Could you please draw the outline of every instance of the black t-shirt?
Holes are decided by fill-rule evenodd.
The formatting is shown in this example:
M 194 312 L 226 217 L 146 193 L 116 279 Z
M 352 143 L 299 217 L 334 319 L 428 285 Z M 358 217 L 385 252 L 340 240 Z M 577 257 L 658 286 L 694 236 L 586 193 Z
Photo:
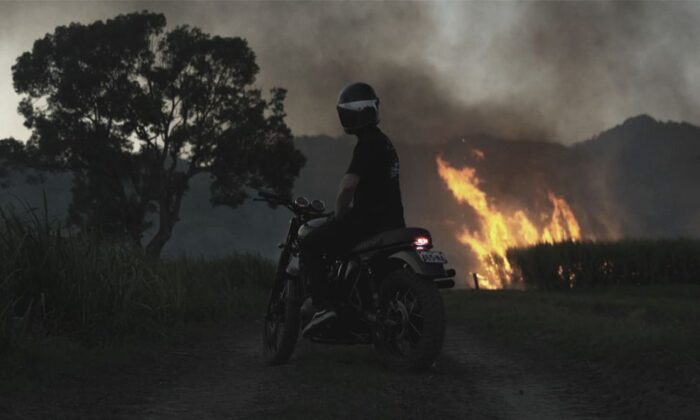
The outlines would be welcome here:
M 360 179 L 353 198 L 353 207 L 350 213 L 352 217 L 359 219 L 369 230 L 378 232 L 405 226 L 399 182 L 399 162 L 397 154 L 389 138 L 381 132 L 377 127 L 358 136 L 358 142 L 355 147 L 350 165 L 346 173 L 358 175 Z

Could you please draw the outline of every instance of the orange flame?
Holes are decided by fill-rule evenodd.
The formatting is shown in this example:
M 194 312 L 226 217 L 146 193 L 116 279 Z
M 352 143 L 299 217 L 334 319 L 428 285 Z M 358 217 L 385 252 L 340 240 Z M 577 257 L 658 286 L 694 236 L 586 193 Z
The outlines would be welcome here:
M 543 219 L 548 221 L 545 225 L 539 227 L 529 219 L 523 210 L 510 211 L 498 208 L 480 187 L 480 181 L 474 168 L 466 167 L 459 169 L 452 167 L 438 156 L 437 161 L 439 174 L 458 202 L 466 204 L 474 210 L 478 218 L 479 227 L 477 231 L 471 231 L 464 227 L 457 237 L 460 242 L 470 247 L 477 257 L 481 264 L 480 268 L 484 275 L 482 286 L 489 289 L 502 288 L 512 283 L 513 269 L 506 257 L 506 251 L 510 248 L 537 244 L 581 239 L 581 228 L 573 212 L 567 202 L 550 191 L 547 196 L 553 208 L 551 215 L 544 215 Z

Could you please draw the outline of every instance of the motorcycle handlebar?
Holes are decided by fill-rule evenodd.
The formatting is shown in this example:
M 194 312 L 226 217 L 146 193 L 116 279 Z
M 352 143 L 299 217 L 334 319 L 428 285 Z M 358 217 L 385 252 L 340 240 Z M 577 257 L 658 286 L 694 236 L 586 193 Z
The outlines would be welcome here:
M 258 191 L 258 198 L 253 198 L 252 201 L 267 202 L 273 205 L 281 205 L 287 208 L 291 211 L 297 214 L 303 213 L 312 214 L 319 217 L 327 217 L 332 216 L 335 212 L 328 212 L 324 213 L 316 211 L 308 207 L 298 207 L 295 203 L 277 196 L 276 194 L 264 191 Z

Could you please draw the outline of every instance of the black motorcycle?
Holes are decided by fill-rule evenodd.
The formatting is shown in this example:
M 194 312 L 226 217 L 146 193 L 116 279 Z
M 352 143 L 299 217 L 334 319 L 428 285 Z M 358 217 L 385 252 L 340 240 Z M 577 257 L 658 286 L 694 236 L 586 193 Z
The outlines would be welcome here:
M 432 249 L 432 240 L 429 232 L 421 228 L 403 228 L 385 232 L 359 243 L 348 254 L 326 262 L 331 289 L 341 304 L 337 309 L 338 317 L 309 339 L 316 342 L 331 344 L 374 344 L 376 351 L 387 366 L 400 371 L 421 371 L 431 366 L 437 357 L 443 343 L 445 328 L 445 317 L 443 301 L 438 289 L 453 287 L 455 271 L 444 267 L 447 262 L 442 253 Z M 310 201 L 302 196 L 292 201 L 262 191 L 256 200 L 288 208 L 293 214 L 285 242 L 279 245 L 281 253 L 264 323 L 263 342 L 265 361 L 271 365 L 285 364 L 291 356 L 302 328 L 309 322 L 315 311 L 310 300 L 310 283 L 299 263 L 299 241 L 332 214 L 324 213 L 325 205 L 319 200 Z

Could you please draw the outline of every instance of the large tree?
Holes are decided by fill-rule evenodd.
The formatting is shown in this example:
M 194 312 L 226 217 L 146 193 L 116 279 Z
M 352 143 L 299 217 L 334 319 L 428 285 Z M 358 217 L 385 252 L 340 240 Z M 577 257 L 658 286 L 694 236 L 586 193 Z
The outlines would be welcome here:
M 32 50 L 21 55 L 12 69 L 15 89 L 22 97 L 19 110 L 33 134 L 26 145 L 43 167 L 74 172 L 73 200 L 69 219 L 74 223 L 98 226 L 103 232 L 126 235 L 139 245 L 154 213 L 158 224 L 156 233 L 144 247 L 149 255 L 158 256 L 171 235 L 178 218 L 182 200 L 192 177 L 205 172 L 211 174 L 211 203 L 236 207 L 245 200 L 252 189 L 264 188 L 288 195 L 305 159 L 293 145 L 291 132 L 284 120 L 284 89 L 273 88 L 266 99 L 254 83 L 258 69 L 253 52 L 243 38 L 211 36 L 194 27 L 182 26 L 166 31 L 166 18 L 160 14 L 144 12 L 124 15 L 86 25 L 77 23 L 59 27 L 34 43 Z

